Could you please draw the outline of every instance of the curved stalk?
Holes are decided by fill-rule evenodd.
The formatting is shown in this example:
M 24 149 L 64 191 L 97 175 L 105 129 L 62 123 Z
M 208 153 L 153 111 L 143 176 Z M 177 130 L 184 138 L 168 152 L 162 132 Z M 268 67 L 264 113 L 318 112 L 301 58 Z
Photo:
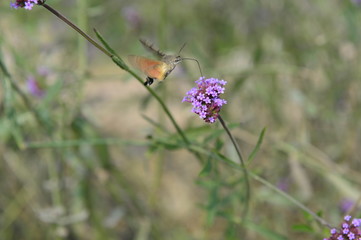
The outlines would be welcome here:
M 100 45 L 93 39 L 79 28 L 69 20 L 63 15 L 45 3 L 39 4 L 44 7 L 67 24 L 80 34 L 86 39 L 93 45 L 103 52 L 105 54 L 110 57 L 113 55 Z
M 246 195 L 245 198 L 245 206 L 243 212 L 244 220 L 246 216 L 248 211 L 250 198 L 250 186 L 248 172 L 240 150 L 239 146 L 236 141 L 229 129 L 221 116 L 220 117 L 220 114 L 218 118 L 222 126 L 225 130 L 231 141 L 235 149 L 239 159 L 245 179 Z
M 104 48 L 88 35 L 73 23 L 60 13 L 48 5 L 43 2 L 40 2 L 39 6 L 40 5 L 44 7 L 52 13 L 59 18 L 76 31 L 86 39 L 93 45 L 100 50 L 109 57 L 111 57 L 114 62 L 117 63 L 117 61 L 115 61 L 117 57 Z M 185 135 L 173 117 L 169 110 L 165 104 L 161 99 L 154 91 L 154 90 L 150 88 L 147 86 L 145 86 L 146 88 L 149 92 L 159 103 L 170 120 L 183 140 L 186 145 L 189 146 L 190 142 Z M 119 66 L 121 67 L 126 71 L 136 78 L 139 81 L 143 84 L 143 80 L 136 74 L 128 68 L 124 68 L 124 66 Z

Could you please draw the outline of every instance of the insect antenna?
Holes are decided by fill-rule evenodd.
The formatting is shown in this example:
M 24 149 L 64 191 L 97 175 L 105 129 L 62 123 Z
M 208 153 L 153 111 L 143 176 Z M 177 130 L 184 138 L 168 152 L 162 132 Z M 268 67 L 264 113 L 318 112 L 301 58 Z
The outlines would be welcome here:
M 179 56 L 180 53 L 186 45 L 186 43 L 184 43 L 180 49 L 178 53 Z
M 181 58 L 181 60 L 191 60 L 196 62 L 198 66 L 201 76 L 202 78 L 203 74 L 199 63 L 199 61 L 193 58 Z M 181 49 L 182 51 L 182 49 L 185 45 L 185 43 Z

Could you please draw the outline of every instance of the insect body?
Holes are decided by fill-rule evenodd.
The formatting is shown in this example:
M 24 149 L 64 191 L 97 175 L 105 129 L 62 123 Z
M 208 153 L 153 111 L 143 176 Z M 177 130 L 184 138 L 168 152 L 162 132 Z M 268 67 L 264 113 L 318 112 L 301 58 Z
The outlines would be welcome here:
M 143 40 L 140 40 L 144 47 L 146 48 L 159 58 L 161 60 L 155 60 L 139 56 L 132 55 L 128 56 L 128 60 L 132 65 L 140 70 L 148 76 L 144 85 L 148 86 L 152 84 L 154 81 L 156 79 L 160 81 L 164 80 L 174 69 L 178 63 L 179 63 L 184 59 L 177 55 L 178 56 L 172 55 L 168 55 L 155 48 L 150 44 Z M 183 46 L 179 52 L 183 49 L 184 45 Z
M 202 77 L 202 72 L 199 63 L 196 59 L 190 58 L 183 58 L 179 55 L 182 49 L 184 48 L 185 44 L 181 47 L 177 55 L 168 55 L 153 47 L 153 45 L 148 43 L 140 38 L 140 41 L 144 47 L 150 51 L 161 60 L 155 60 L 139 56 L 132 55 L 128 56 L 129 62 L 136 68 L 137 68 L 147 75 L 146 80 L 144 84 L 146 86 L 150 86 L 154 81 L 156 79 L 160 81 L 164 80 L 169 74 L 173 71 L 177 64 L 184 60 L 192 60 L 197 62 L 200 72 Z

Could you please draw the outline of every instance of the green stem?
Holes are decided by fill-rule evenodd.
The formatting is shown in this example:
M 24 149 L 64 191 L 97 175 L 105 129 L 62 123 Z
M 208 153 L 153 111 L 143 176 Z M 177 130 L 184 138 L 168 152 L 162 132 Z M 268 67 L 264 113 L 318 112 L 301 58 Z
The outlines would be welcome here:
M 50 139 L 51 139 L 50 131 L 52 126 L 48 123 L 50 122 L 45 121 L 36 109 L 34 108 L 29 99 L 12 78 L 10 74 L 7 70 L 4 64 L 0 58 L 0 68 L 4 74 L 6 79 L 10 82 L 10 85 L 20 97 L 24 103 L 25 105 L 34 116 L 36 121 L 39 123 L 37 124 L 44 126 L 44 130 Z M 52 197 L 52 201 L 58 206 L 61 206 L 61 193 L 59 187 L 59 179 L 57 170 L 56 165 L 50 157 L 47 161 L 47 165 L 49 176 L 51 180 L 56 182 L 56 190 L 51 192 Z
M 110 57 L 113 55 L 100 45 L 93 39 L 79 28 L 64 16 L 60 13 L 48 5 L 44 3 L 40 4 L 41 5 L 51 12 L 63 21 L 80 34 L 92 44 L 100 50 L 105 54 Z
M 77 82 L 77 86 L 75 86 L 75 89 L 83 89 L 84 83 L 86 80 L 86 72 L 88 63 L 87 52 L 87 42 L 83 40 L 82 36 L 78 35 L 77 43 L 78 51 L 77 50 L 78 56 L 78 65 L 77 72 L 76 70 L 78 80 Z M 87 9 L 87 0 L 77 0 L 77 20 L 78 26 L 83 27 L 81 28 L 86 29 L 88 20 Z M 84 91 L 78 91 L 78 94 L 75 95 L 75 102 L 77 107 L 79 106 L 82 99 L 84 95 Z
M 147 86 L 145 86 L 150 93 L 159 103 L 168 117 L 172 123 L 183 140 L 186 145 L 189 146 L 190 144 L 190 142 L 181 129 L 177 123 L 167 107 L 160 97 L 157 95 L 153 89 Z M 136 74 L 132 71 L 131 70 L 127 70 L 128 72 L 136 78 L 143 84 L 143 80 Z
M 74 24 L 64 16 L 60 13 L 48 5 L 44 3 L 39 3 L 67 24 L 80 34 L 92 44 L 100 50 L 105 54 L 113 59 L 114 63 L 118 63 L 115 61 L 116 57 L 104 48 L 101 46 L 94 40 Z M 190 142 L 185 135 L 181 129 L 178 125 L 168 109 L 164 103 L 161 99 L 154 91 L 154 90 L 147 86 L 145 86 L 152 96 L 155 97 L 163 109 L 166 114 L 169 118 L 179 134 L 187 146 L 189 146 Z M 143 81 L 140 77 L 127 67 L 121 66 L 122 68 L 136 78 L 143 86 Z
M 32 105 L 31 105 L 29 100 L 26 95 L 14 81 L 13 81 L 11 76 L 1 59 L 0 60 L 0 68 L 4 74 L 5 76 L 9 81 L 12 88 L 18 93 L 20 97 L 23 101 L 26 106 L 30 111 L 33 109 Z
M 21 89 L 17 84 L 12 78 L 12 77 L 5 66 L 1 59 L 0 60 L 0 68 L 4 74 L 6 79 L 9 81 L 11 88 L 15 90 L 16 93 L 18 94 L 28 110 L 34 115 L 34 117 L 39 124 L 44 126 L 48 132 L 49 130 L 50 132 L 51 127 L 48 122 L 45 121 L 39 113 L 33 106 L 31 103 L 30 99 L 27 96 Z
M 291 196 L 281 190 L 266 180 L 251 172 L 249 172 L 250 176 L 257 181 L 263 184 L 269 188 L 275 191 L 282 196 L 290 201 L 303 210 L 309 214 L 320 223 L 325 226 L 331 229 L 333 227 L 327 221 L 320 217 L 315 213 L 307 207 L 297 200 Z
M 243 212 L 244 219 L 245 219 L 248 211 L 250 198 L 250 186 L 248 172 L 246 168 L 245 163 L 242 156 L 240 148 L 232 134 L 221 116 L 219 115 L 218 119 L 228 135 L 235 149 L 239 159 L 245 179 L 245 185 L 246 189 L 245 194 L 246 194 L 245 199 L 245 206 Z
M 265 179 L 250 171 L 248 171 L 249 176 L 267 187 L 272 190 L 275 191 L 288 200 L 312 216 L 321 224 L 331 229 L 333 227 L 328 222 L 320 217 L 311 210 L 296 199 L 291 196 L 285 192 L 284 192 Z M 226 158 L 227 157 L 221 157 L 220 159 L 220 155 L 207 149 L 197 146 L 194 145 L 191 147 L 193 151 L 198 152 L 205 155 L 224 161 L 228 164 L 233 168 L 238 170 L 242 170 L 242 167 L 236 164 L 232 161 Z
M 150 142 L 142 141 L 136 141 L 121 139 L 114 138 L 102 139 L 101 138 L 95 139 L 97 138 L 91 139 L 78 139 L 74 140 L 54 141 L 32 142 L 27 143 L 26 147 L 29 148 L 61 148 L 76 147 L 86 145 L 122 145 L 143 146 L 148 146 Z

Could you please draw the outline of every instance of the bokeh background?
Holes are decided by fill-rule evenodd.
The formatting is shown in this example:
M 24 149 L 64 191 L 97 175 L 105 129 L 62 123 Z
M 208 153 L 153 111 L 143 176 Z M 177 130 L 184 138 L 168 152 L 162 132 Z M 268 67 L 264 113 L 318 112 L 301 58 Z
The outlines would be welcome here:
M 178 135 L 159 105 L 139 82 L 116 66 L 111 60 L 43 7 L 34 7 L 32 11 L 9 9 L 10 1 L 0 2 L 0 57 L 2 64 L 0 98 L 0 239 L 9 239 L 273 239 L 320 239 L 327 237 L 328 229 L 318 224 L 294 204 L 258 182 L 251 180 L 252 198 L 246 223 L 241 224 L 244 189 L 242 173 L 218 161 L 213 161 L 213 170 L 201 175 L 204 166 L 180 142 Z M 147 1 L 47 0 L 48 4 L 62 13 L 96 39 L 93 28 L 97 29 L 114 50 L 122 57 L 132 54 L 152 57 L 137 40 L 144 37 L 165 52 L 176 53 L 185 42 L 181 56 L 198 58 L 205 76 L 225 79 L 228 83 L 224 97 L 228 102 L 222 110 L 222 116 L 229 123 L 245 157 L 251 153 L 263 128 L 267 130 L 260 150 L 248 168 L 300 201 L 336 227 L 347 212 L 360 217 L 361 155 L 361 67 L 361 2 L 354 0 L 273 1 L 251 0 L 182 0 L 178 1 L 162 0 Z M 231 159 L 237 159 L 230 142 L 219 124 L 207 124 L 192 113 L 190 104 L 180 102 L 185 94 L 200 76 L 196 63 L 185 61 L 179 65 L 163 83 L 152 85 L 170 109 L 174 117 L 191 141 L 221 152 Z

